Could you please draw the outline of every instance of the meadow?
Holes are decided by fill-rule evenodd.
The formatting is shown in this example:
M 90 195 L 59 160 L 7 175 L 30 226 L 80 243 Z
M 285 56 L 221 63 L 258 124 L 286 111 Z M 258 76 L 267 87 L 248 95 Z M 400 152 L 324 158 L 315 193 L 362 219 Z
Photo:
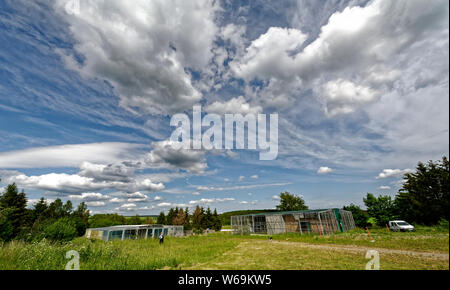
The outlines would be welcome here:
M 365 256 L 367 250 L 372 249 L 379 251 L 381 269 L 444 269 L 449 270 L 449 231 L 434 227 L 419 227 L 416 232 L 408 233 L 390 232 L 385 229 L 376 229 L 371 231 L 372 242 L 364 230 L 356 229 L 350 232 L 325 236 L 309 235 L 276 235 L 271 242 L 267 236 L 243 236 L 218 233 L 202 236 L 192 236 L 181 238 L 167 237 L 164 245 L 159 245 L 157 240 L 135 240 L 104 242 L 79 238 L 67 243 L 53 243 L 44 240 L 38 243 L 11 242 L 0 246 L 0 270 L 63 270 L 68 261 L 65 252 L 75 250 L 80 254 L 80 270 L 144 270 L 167 269 L 267 269 L 279 270 L 284 269 L 341 269 L 362 270 L 369 260 Z

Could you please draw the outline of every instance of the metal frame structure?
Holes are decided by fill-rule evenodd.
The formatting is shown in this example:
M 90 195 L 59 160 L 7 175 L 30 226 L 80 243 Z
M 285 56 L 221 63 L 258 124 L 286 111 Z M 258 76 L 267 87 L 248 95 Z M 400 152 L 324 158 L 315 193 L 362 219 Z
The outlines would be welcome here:
M 231 226 L 233 234 L 266 234 L 270 235 L 290 233 L 309 234 L 320 234 L 324 235 L 329 234 L 348 231 L 355 228 L 354 220 L 351 212 L 335 208 L 333 209 L 305 210 L 301 211 L 277 212 L 273 212 L 236 216 L 231 216 Z
M 183 226 L 150 225 L 118 225 L 120 226 L 115 226 L 100 228 L 91 228 L 86 230 L 86 238 L 91 239 L 97 239 L 107 241 L 118 239 L 118 240 L 135 239 L 140 239 L 157 238 L 162 232 L 166 236 L 180 237 L 184 236 L 184 230 Z

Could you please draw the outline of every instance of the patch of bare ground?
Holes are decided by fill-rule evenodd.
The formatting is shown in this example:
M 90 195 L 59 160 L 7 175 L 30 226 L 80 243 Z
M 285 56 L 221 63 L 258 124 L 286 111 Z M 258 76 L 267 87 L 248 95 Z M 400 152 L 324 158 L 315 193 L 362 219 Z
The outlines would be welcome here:
M 369 250 L 375 250 L 380 253 L 393 254 L 408 255 L 413 256 L 428 257 L 434 259 L 445 260 L 449 261 L 449 254 L 447 253 L 422 252 L 406 250 L 401 250 L 381 248 L 376 248 L 376 240 L 374 243 L 374 247 L 365 247 L 349 245 L 343 246 L 345 245 L 328 245 L 330 244 L 322 245 L 312 244 L 296 242 L 292 242 L 286 241 L 287 242 L 279 241 L 272 241 L 271 243 L 277 244 L 281 244 L 290 245 L 294 244 L 299 247 L 302 247 L 316 249 L 333 250 L 342 251 L 365 252 Z M 259 241 L 257 242 L 264 243 L 268 242 Z

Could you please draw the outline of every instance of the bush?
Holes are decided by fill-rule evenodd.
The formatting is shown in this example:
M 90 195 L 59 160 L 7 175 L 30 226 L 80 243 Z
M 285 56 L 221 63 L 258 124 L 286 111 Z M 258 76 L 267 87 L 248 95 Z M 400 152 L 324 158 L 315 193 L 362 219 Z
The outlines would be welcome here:
M 449 224 L 448 220 L 444 219 L 441 219 L 439 222 L 438 227 L 441 229 L 448 230 L 449 228 Z
M 87 226 L 85 222 L 79 217 L 71 217 L 71 220 L 75 226 L 77 232 L 77 236 L 80 237 L 84 236 L 86 232 Z
M 359 206 L 352 204 L 351 204 L 348 206 L 343 207 L 343 209 L 351 212 L 353 216 L 354 221 L 356 226 L 360 228 L 364 228 L 368 226 L 368 218 L 369 218 L 366 212 L 363 211 Z
M 126 224 L 126 220 L 125 217 L 117 214 L 96 214 L 89 219 L 89 227 L 91 228 L 110 227 L 108 226 L 122 225 Z
M 10 241 L 14 236 L 14 228 L 11 222 L 8 218 L 8 210 L 6 209 L 2 211 L 0 211 L 0 241 Z
M 46 225 L 43 229 L 43 234 L 44 238 L 54 241 L 67 242 L 73 240 L 77 235 L 77 225 L 72 219 L 68 218 L 63 218 L 51 223 Z

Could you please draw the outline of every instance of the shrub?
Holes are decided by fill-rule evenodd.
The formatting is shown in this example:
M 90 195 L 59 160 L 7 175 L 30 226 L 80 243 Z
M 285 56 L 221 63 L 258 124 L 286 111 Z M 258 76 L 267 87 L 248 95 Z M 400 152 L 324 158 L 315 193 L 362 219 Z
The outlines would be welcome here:
M 73 240 L 77 235 L 77 225 L 72 219 L 68 218 L 63 218 L 51 223 L 46 225 L 43 229 L 43 233 L 44 237 L 53 241 L 58 241 L 65 242 Z
M 342 209 L 352 212 L 353 218 L 356 226 L 362 228 L 364 228 L 368 226 L 368 217 L 367 213 L 362 210 L 359 206 L 352 204 L 348 205 L 350 206 L 346 206 Z
M 439 222 L 438 227 L 442 229 L 447 230 L 449 229 L 449 224 L 448 220 L 444 219 L 441 219 Z
M 6 209 L 2 211 L 0 211 L 0 241 L 10 241 L 14 236 L 14 228 L 11 221 L 8 218 L 8 210 Z

